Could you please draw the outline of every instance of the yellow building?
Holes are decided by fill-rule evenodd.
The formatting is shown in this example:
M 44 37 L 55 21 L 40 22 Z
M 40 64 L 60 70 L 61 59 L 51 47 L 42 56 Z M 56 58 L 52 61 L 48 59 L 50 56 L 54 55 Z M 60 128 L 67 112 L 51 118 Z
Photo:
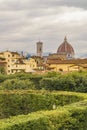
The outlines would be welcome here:
M 25 72 L 35 72 L 35 70 L 37 67 L 37 61 L 36 63 L 35 59 L 31 58 L 29 60 L 27 59 L 24 60 L 25 66 Z
M 12 74 L 20 72 L 29 72 L 33 71 L 34 67 L 35 69 L 37 65 L 34 59 L 31 58 L 28 60 L 23 56 L 19 54 L 16 52 L 5 51 L 5 52 L 0 53 L 0 58 L 4 58 L 4 60 L 6 63 L 6 67 L 5 67 L 7 75 L 8 74 Z
M 60 60 L 50 59 L 48 60 L 47 61 L 48 69 L 51 71 L 57 71 L 55 72 L 61 71 L 65 72 L 76 71 L 83 70 L 87 70 L 87 59 L 79 59 L 65 60 Z
M 87 69 L 87 59 L 75 59 L 74 57 L 75 53 L 73 48 L 70 43 L 68 43 L 67 39 L 65 36 L 63 43 L 61 44 L 60 45 L 57 50 L 57 53 L 49 55 L 47 59 L 47 66 L 49 70 L 58 71 L 62 71 L 66 72 L 71 71 L 75 71 Z

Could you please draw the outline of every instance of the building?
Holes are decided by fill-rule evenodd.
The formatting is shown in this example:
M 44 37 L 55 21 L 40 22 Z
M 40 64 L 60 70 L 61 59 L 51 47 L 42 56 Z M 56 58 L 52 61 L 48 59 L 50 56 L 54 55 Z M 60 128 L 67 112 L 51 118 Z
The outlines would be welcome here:
M 56 59 L 58 60 L 54 59 L 49 59 L 48 61 L 47 59 L 48 70 L 53 71 L 60 72 L 58 71 L 64 72 L 77 71 L 83 70 L 87 70 L 87 59 L 78 59 L 64 60 Z
M 38 43 L 37 41 L 37 56 L 42 57 L 43 49 L 43 43 L 39 41 Z
M 44 69 L 44 58 L 39 56 L 32 56 L 31 58 L 35 60 L 36 64 L 37 64 L 35 69 L 38 73 L 38 71 L 43 71 Z
M 61 44 L 60 45 L 57 50 L 57 53 L 51 54 L 50 55 L 46 57 L 42 57 L 43 43 L 41 42 L 37 42 L 37 56 L 32 56 L 32 57 L 28 59 L 23 56 L 23 54 L 19 54 L 18 52 L 5 51 L 5 52 L 0 53 L 0 64 L 2 70 L 2 67 L 4 67 L 6 74 L 12 74 L 22 72 L 27 72 L 25 73 L 34 72 L 40 72 L 53 71 L 57 71 L 55 72 L 59 71 L 66 72 L 72 71 L 87 70 L 87 59 L 75 59 L 75 52 L 73 48 L 70 43 L 67 42 L 67 38 L 65 36 L 63 43 Z
M 65 55 L 66 59 L 73 59 L 75 54 L 74 50 L 71 44 L 69 43 L 68 42 L 66 37 L 65 36 L 63 43 L 58 47 L 57 54 L 60 56 Z
M 60 45 L 57 50 L 57 53 L 51 54 L 48 56 L 47 60 L 46 64 L 47 62 L 47 69 L 51 71 L 60 71 L 64 72 L 75 71 L 83 70 L 87 70 L 87 59 L 75 59 L 75 53 L 73 48 L 70 43 L 67 42 L 67 38 L 65 36 L 63 43 L 61 44 Z
M 35 70 L 37 67 L 37 63 L 35 59 L 33 58 L 28 59 L 24 60 L 25 66 L 25 71 L 26 73 L 31 72 L 35 72 Z
M 48 56 L 48 59 L 56 59 L 67 60 L 74 59 L 75 53 L 73 48 L 71 44 L 69 43 L 68 42 L 66 37 L 65 36 L 63 43 L 61 44 L 60 45 L 57 50 L 57 53 L 51 54 Z
M 13 74 L 17 72 L 25 71 L 25 63 L 23 62 L 24 58 L 24 57 L 16 52 L 5 51 L 5 52 L 0 53 L 0 57 L 4 58 L 6 63 L 6 73 L 9 74 Z
M 28 60 L 22 55 L 21 55 L 18 53 L 16 52 L 6 51 L 1 53 L 0 54 L 0 58 L 4 59 L 3 60 L 4 63 L 5 61 L 5 66 L 6 74 L 12 74 L 22 72 L 32 72 L 34 68 L 35 69 L 37 65 L 37 64 L 35 60 L 31 58 Z

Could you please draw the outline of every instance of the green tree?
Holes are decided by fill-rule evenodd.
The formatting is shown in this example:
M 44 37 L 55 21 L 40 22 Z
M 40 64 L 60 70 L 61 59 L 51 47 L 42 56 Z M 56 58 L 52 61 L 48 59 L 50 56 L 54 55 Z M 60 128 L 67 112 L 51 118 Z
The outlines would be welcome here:
M 6 72 L 5 73 L 5 68 L 2 66 L 0 66 L 0 72 L 1 74 L 5 74 Z
M 17 89 L 35 89 L 35 86 L 32 81 L 28 80 L 24 80 L 14 79 L 9 79 L 5 81 L 2 83 L 3 90 L 4 89 L 10 90 Z

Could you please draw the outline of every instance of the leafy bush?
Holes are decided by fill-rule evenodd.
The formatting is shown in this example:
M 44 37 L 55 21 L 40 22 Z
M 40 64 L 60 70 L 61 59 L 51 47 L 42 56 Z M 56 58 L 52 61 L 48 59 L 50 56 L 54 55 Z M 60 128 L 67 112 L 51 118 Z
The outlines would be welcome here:
M 0 74 L 0 83 L 1 83 L 7 79 L 7 75 Z
M 71 77 L 67 78 L 69 77 L 67 76 L 63 75 L 65 76 L 61 76 L 57 78 L 58 77 L 54 78 L 43 78 L 40 82 L 40 86 L 41 84 L 42 88 L 45 88 L 47 90 L 63 90 L 70 91 L 74 91 L 75 87 L 75 83 L 73 78 Z
M 40 75 L 42 74 L 32 74 L 20 73 L 12 75 L 0 75 L 0 86 L 4 86 L 2 87 L 0 87 L 0 89 L 19 89 L 17 88 L 22 89 L 38 89 L 38 90 L 42 89 L 51 90 L 49 91 L 56 90 L 68 91 L 79 92 L 87 92 L 87 72 L 76 72 L 64 74 L 62 74 L 54 72 L 49 72 L 45 74 Z
M 29 80 L 25 80 L 13 79 L 9 79 L 5 81 L 4 81 L 2 85 L 2 88 L 5 89 L 9 90 L 20 89 L 35 89 L 35 85 L 33 84 L 34 83 Z
M 79 103 L 78 102 L 78 107 L 77 107 L 73 105 L 59 108 L 59 109 L 51 111 L 42 111 L 34 113 L 29 114 L 27 115 L 23 115 L 9 118 L 9 119 L 0 120 L 0 130 L 86 130 L 87 128 L 87 105 L 85 106 L 81 107 Z M 87 104 L 87 100 L 86 103 Z
M 6 74 L 5 69 L 3 66 L 0 66 L 0 74 Z
M 43 88 L 47 90 L 57 90 L 70 91 L 83 92 L 87 92 L 87 73 L 83 74 L 85 73 L 72 73 L 68 74 L 65 74 L 52 77 L 44 77 L 40 80 L 40 84 L 41 88 Z
M 87 92 L 87 75 L 85 74 L 77 74 L 75 75 L 75 74 L 71 76 L 74 78 L 75 85 L 76 83 L 75 87 L 75 91 L 82 92 Z
M 6 118 L 10 116 L 13 116 L 21 114 L 25 114 L 41 110 L 52 110 L 55 103 L 56 107 L 63 106 L 67 104 L 68 104 L 82 100 L 83 100 L 83 97 L 76 94 L 70 93 L 72 94 L 56 93 L 45 92 L 41 93 L 42 92 L 36 93 L 36 91 L 31 92 L 27 91 L 20 91 L 16 90 L 18 91 L 7 91 L 0 93 L 0 118 Z

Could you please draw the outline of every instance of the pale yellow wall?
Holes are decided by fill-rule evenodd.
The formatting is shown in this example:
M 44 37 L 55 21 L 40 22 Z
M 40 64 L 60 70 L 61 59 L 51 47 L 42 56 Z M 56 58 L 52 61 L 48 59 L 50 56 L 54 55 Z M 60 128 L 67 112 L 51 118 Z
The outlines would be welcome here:
M 81 69 L 81 67 L 77 66 L 71 66 L 73 67 L 69 67 L 69 71 L 77 71 Z
M 25 59 L 22 58 L 21 55 L 15 54 L 10 53 L 12 52 L 7 51 L 2 53 L 1 52 L 0 56 L 6 59 L 5 61 L 7 62 L 6 66 L 6 70 L 7 74 L 14 74 L 14 73 L 23 71 L 27 72 L 31 72 L 36 69 L 38 68 L 37 65 L 37 61 L 36 63 L 35 59 L 31 58 L 29 60 Z M 50 67 L 48 68 L 53 68 L 50 70 L 59 71 L 60 71 L 60 69 L 67 72 L 67 71 L 71 71 L 86 70 L 82 68 L 84 67 L 79 67 L 73 64 L 52 64 L 48 66 Z M 19 58 L 22 59 L 25 64 L 15 64 L 16 62 Z M 84 64 L 84 66 L 87 66 L 87 64 Z
M 33 58 L 28 59 L 30 60 L 22 59 L 25 64 L 15 64 L 16 61 L 20 58 L 21 58 L 21 55 L 14 54 L 14 57 L 12 53 L 8 52 L 4 52 L 4 57 L 6 58 L 7 66 L 7 74 L 11 74 L 22 71 L 23 70 L 26 72 L 30 72 L 37 67 L 37 64 Z
M 4 58 L 3 57 L 3 53 L 0 53 L 0 57 Z
M 25 70 L 26 72 L 30 72 L 35 69 L 37 68 L 37 64 L 35 60 L 36 59 L 30 58 L 31 59 L 27 60 L 24 61 L 26 65 L 26 69 Z
M 24 64 L 15 65 L 15 63 L 20 57 L 21 59 L 21 55 L 13 53 L 10 52 L 10 51 L 6 51 L 1 54 L 0 55 L 2 55 L 3 58 L 5 58 L 5 60 L 7 63 L 6 68 L 6 72 L 7 74 L 11 74 L 16 72 L 20 72 L 20 70 L 24 70 L 25 68 L 25 64 Z
M 14 73 L 13 69 L 15 69 L 14 66 L 15 61 L 16 62 L 19 57 L 20 59 L 19 55 L 15 54 L 10 53 L 12 52 L 7 51 L 3 53 L 4 58 L 6 58 L 7 66 L 7 74 L 9 74 Z
M 31 71 L 30 64 L 29 66 L 30 61 L 28 60 L 24 60 L 25 66 L 25 72 L 30 72 Z
M 17 54 L 16 54 L 9 52 L 11 51 L 5 51 L 7 52 L 3 52 L 4 59 L 5 58 L 12 58 L 10 59 L 20 58 L 22 56 Z
M 35 59 L 31 58 L 30 57 L 29 64 L 31 68 L 36 68 L 37 67 L 37 63 L 36 63 Z
M 78 70 L 78 66 L 74 66 L 74 64 L 52 64 L 48 67 L 53 68 L 55 68 L 52 70 L 56 71 L 60 71 L 61 68 L 62 70 L 67 72 L 68 71 L 77 71 Z M 71 66 L 73 67 L 70 67 Z
M 72 67 L 69 68 L 71 72 L 72 71 L 77 71 L 75 70 L 79 71 L 77 70 L 83 70 L 83 71 L 87 70 L 87 68 L 86 68 L 83 66 L 87 66 L 87 64 L 83 64 L 82 63 L 83 67 L 82 66 L 76 66 L 76 65 Z

